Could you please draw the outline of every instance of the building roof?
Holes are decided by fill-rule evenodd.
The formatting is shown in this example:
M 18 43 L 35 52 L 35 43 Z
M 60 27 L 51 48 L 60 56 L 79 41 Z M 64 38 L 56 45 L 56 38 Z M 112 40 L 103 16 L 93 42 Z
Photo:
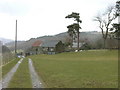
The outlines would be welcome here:
M 42 43 L 42 41 L 38 40 L 36 41 L 32 44 L 32 47 L 37 47 L 41 45 Z
M 49 41 L 48 41 L 41 44 L 41 47 L 55 47 L 56 45 L 59 41 L 53 40 Z
M 77 48 L 78 43 L 77 45 L 77 43 L 73 43 L 73 47 L 72 45 L 73 48 Z M 79 47 L 82 47 L 84 44 L 85 43 L 79 43 Z

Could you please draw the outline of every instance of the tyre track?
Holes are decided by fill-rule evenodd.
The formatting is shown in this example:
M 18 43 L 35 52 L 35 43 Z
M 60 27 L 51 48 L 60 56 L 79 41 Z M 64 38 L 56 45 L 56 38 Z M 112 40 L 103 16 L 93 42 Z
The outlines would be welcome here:
M 21 58 L 19 62 L 18 60 L 18 63 L 10 70 L 0 82 L 0 89 L 3 88 L 7 88 L 9 83 L 12 78 L 14 74 L 18 68 L 20 64 L 23 60 L 23 57 L 22 60 Z
M 43 86 L 36 72 L 32 63 L 32 61 L 29 57 L 28 61 L 29 59 L 29 68 L 32 82 L 32 87 L 35 88 L 43 88 Z

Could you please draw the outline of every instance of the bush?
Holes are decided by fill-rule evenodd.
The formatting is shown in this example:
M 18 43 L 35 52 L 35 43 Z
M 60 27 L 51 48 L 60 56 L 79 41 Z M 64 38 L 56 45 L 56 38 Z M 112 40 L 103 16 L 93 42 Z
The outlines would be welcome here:
M 56 45 L 55 47 L 55 51 L 58 53 L 64 52 L 65 51 L 65 47 L 64 43 L 61 42 L 63 41 L 59 41 Z
M 85 43 L 80 49 L 84 50 L 88 50 L 92 48 L 92 46 L 87 43 Z

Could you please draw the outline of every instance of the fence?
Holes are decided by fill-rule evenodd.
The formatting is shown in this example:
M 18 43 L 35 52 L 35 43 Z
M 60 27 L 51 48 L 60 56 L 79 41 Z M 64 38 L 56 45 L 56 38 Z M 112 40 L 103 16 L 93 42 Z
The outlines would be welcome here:
M 6 64 L 11 61 L 14 57 L 14 56 L 10 50 L 8 50 L 10 49 L 1 43 L 3 42 L 0 42 L 0 66 Z

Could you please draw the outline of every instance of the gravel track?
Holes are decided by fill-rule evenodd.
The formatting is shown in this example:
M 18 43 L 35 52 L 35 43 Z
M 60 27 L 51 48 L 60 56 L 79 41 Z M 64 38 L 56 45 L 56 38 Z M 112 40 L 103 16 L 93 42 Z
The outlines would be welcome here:
M 23 60 L 23 57 L 22 60 L 21 58 L 19 62 L 18 60 L 18 63 L 10 70 L 0 82 L 0 89 L 5 88 L 7 88 L 9 83 L 12 78 L 14 74 L 18 68 L 20 64 Z
M 32 82 L 32 87 L 35 88 L 43 88 L 43 87 L 42 83 L 41 83 L 39 78 L 36 72 L 32 63 L 32 61 L 29 57 L 28 61 L 29 59 L 29 66 L 30 74 Z

